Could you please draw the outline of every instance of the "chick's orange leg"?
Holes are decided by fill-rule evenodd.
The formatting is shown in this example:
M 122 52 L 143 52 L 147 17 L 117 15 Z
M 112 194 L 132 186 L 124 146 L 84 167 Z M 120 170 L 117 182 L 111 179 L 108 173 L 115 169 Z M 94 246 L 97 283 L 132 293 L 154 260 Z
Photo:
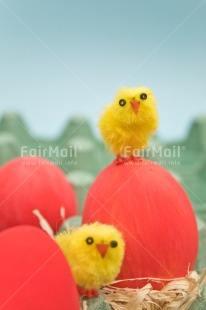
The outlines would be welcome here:
M 97 291 L 95 290 L 89 290 L 78 287 L 78 289 L 79 295 L 83 296 L 87 296 L 88 298 L 97 297 L 99 295 Z
M 79 294 L 82 296 L 86 296 L 87 294 L 87 290 L 82 288 L 79 288 Z
M 95 290 L 87 290 L 87 294 L 86 294 L 88 298 L 98 297 L 97 296 L 99 295 L 97 291 Z
M 92 289 L 93 297 L 98 297 L 99 293 L 97 292 L 99 291 L 93 290 Z

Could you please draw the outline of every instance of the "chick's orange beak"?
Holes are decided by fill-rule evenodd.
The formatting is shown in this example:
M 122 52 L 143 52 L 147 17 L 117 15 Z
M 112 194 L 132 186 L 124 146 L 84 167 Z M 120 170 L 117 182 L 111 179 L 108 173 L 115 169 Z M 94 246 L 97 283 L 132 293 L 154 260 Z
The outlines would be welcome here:
M 106 254 L 109 246 L 108 244 L 96 244 L 96 247 L 98 251 L 102 257 L 103 259 Z
M 140 102 L 138 101 L 130 101 L 130 103 L 135 113 L 137 113 L 139 109 L 140 105 Z

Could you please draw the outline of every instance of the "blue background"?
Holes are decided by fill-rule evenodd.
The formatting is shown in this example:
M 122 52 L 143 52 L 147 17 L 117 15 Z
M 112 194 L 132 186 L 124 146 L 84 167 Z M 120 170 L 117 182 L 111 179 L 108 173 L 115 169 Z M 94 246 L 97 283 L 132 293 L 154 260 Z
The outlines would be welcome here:
M 159 135 L 164 139 L 174 139 L 183 137 L 187 132 L 190 122 L 195 117 L 206 113 L 206 1 L 192 0 L 158 0 L 154 1 L 116 0 L 109 1 L 89 0 L 60 0 L 0 0 L 0 114 L 6 111 L 18 111 L 22 113 L 33 132 L 38 135 L 45 136 L 55 136 L 61 131 L 67 119 L 74 115 L 86 115 L 95 128 L 99 116 L 105 104 L 113 100 L 116 91 L 122 86 L 149 86 L 156 95 L 160 117 Z

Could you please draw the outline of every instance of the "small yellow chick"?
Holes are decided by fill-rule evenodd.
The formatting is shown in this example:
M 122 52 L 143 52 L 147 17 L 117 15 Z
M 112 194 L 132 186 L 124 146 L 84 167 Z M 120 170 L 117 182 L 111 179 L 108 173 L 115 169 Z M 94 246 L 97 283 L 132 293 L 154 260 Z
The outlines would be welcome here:
M 114 280 L 119 273 L 123 261 L 125 244 L 121 234 L 116 228 L 110 225 L 102 224 L 96 222 L 92 224 L 86 224 L 69 232 L 70 231 L 63 232 L 56 236 L 56 241 L 65 255 L 71 268 L 76 283 L 79 287 L 79 291 L 81 295 L 86 295 L 90 297 L 98 295 L 97 290 L 103 285 Z
M 102 135 L 105 142 L 113 153 L 118 156 L 133 156 L 148 145 L 148 141 L 153 133 L 155 132 L 158 126 L 158 116 L 155 99 L 151 90 L 145 87 L 140 87 L 138 88 L 124 88 L 120 89 L 112 103 L 107 106 L 99 122 L 99 127 Z

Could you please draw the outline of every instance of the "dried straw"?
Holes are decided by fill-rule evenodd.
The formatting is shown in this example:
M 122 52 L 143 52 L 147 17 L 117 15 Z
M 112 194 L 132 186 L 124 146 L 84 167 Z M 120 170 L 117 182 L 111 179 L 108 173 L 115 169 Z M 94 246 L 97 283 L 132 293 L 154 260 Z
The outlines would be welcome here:
M 181 278 L 173 279 L 163 287 L 160 291 L 154 290 L 151 284 L 149 283 L 142 288 L 141 289 L 121 288 L 114 287 L 114 283 L 115 284 L 122 281 L 117 281 L 109 284 L 101 289 L 101 291 L 104 297 L 106 302 L 115 310 L 178 310 L 176 309 L 185 310 L 189 308 L 196 298 L 200 295 L 202 287 L 205 283 L 206 279 L 206 270 L 204 270 L 202 274 L 198 275 L 195 271 L 188 273 L 187 277 Z M 150 279 L 157 282 L 161 281 L 165 281 L 165 279 Z M 136 280 L 135 278 L 130 280 Z

